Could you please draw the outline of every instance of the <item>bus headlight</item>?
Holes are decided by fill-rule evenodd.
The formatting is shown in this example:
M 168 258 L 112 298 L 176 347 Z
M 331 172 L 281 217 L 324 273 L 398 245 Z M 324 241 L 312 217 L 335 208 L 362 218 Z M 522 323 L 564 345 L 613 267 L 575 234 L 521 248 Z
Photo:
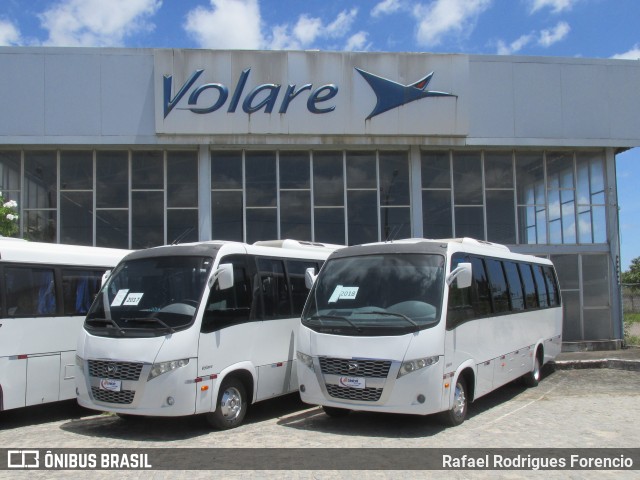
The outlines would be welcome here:
M 407 361 L 403 362 L 399 370 L 397 377 L 398 378 L 431 365 L 436 364 L 439 360 L 439 356 L 431 356 Z
M 153 365 L 149 374 L 147 382 L 163 374 L 177 369 L 186 366 L 189 362 L 189 358 L 177 360 L 158 363 Z
M 313 358 L 310 356 L 298 351 L 296 354 L 298 360 L 311 370 L 314 371 L 314 369 Z

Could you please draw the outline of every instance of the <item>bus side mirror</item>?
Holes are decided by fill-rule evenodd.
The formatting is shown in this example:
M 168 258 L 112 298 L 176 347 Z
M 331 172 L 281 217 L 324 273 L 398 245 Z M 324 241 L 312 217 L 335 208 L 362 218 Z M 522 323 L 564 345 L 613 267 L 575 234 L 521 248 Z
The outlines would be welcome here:
M 466 288 L 471 286 L 472 278 L 472 263 L 460 263 L 447 277 L 446 281 L 449 286 L 457 279 L 457 283 L 456 284 L 457 288 Z
M 216 280 L 218 281 L 218 285 L 220 290 L 225 290 L 233 287 L 234 283 L 234 273 L 232 264 L 220 264 L 218 268 L 214 273 L 209 279 L 208 283 L 210 288 L 212 288 Z
M 313 286 L 318 275 L 315 274 L 315 268 L 306 268 L 305 275 L 305 284 L 306 288 L 310 290 Z

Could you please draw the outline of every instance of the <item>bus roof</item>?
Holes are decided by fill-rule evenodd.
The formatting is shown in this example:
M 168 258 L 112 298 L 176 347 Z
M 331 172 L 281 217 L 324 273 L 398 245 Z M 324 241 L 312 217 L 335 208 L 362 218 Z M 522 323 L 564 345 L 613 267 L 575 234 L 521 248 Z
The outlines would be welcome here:
M 130 250 L 95 247 L 49 243 L 33 242 L 20 239 L 0 237 L 0 262 L 12 262 L 46 264 L 54 265 L 59 264 L 67 265 L 113 267 L 126 255 L 131 252 Z

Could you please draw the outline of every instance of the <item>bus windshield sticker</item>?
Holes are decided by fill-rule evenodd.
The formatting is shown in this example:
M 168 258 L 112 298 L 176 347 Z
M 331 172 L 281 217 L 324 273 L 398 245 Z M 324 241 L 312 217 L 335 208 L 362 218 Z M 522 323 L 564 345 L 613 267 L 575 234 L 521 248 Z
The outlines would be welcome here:
M 328 301 L 328 303 L 334 303 L 341 299 L 349 299 L 353 300 L 356 298 L 359 288 L 360 287 L 345 287 L 341 285 L 337 285 L 334 291 Z
M 143 293 L 129 293 L 126 299 L 123 303 L 123 305 L 138 305 L 143 296 Z
M 111 306 L 117 307 L 122 305 L 122 303 L 126 297 L 126 296 L 129 291 L 128 289 L 120 289 L 114 298 L 111 304 Z

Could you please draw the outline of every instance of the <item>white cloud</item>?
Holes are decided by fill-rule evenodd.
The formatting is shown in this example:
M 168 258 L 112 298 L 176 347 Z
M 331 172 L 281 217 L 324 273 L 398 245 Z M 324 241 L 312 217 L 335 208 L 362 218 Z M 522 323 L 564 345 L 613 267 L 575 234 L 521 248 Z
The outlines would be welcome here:
M 326 24 L 319 18 L 315 17 L 311 17 L 305 14 L 301 15 L 293 27 L 288 24 L 279 25 L 272 28 L 271 36 L 268 41 L 264 42 L 264 47 L 272 49 L 303 49 L 312 47 L 316 41 L 326 38 L 344 38 L 349 32 L 359 11 L 355 8 L 350 10 L 345 10 L 339 13 L 334 20 Z M 353 40 L 349 39 L 347 45 L 351 42 L 357 42 L 359 41 L 356 33 Z
M 345 51 L 365 51 L 369 49 L 370 45 L 371 44 L 367 44 L 368 33 L 364 31 L 360 31 L 348 38 L 348 40 L 344 48 Z
M 0 46 L 16 46 L 22 43 L 21 35 L 19 30 L 14 24 L 9 21 L 0 19 Z
M 198 7 L 188 12 L 185 22 L 183 26 L 186 31 L 197 43 L 200 48 L 232 49 L 257 49 L 263 46 L 263 38 L 261 32 L 261 18 L 258 0 L 210 0 L 210 7 Z
M 508 45 L 502 40 L 498 41 L 497 50 L 497 55 L 511 55 L 518 52 L 527 45 L 534 39 L 535 34 L 530 34 L 526 35 L 523 35 Z
M 640 60 L 640 44 L 635 44 L 629 51 L 622 53 L 613 55 L 612 58 L 615 59 L 623 59 L 636 60 Z
M 382 15 L 386 15 L 394 13 L 400 9 L 402 5 L 401 6 L 400 0 L 384 0 L 375 5 L 371 12 L 371 16 L 378 17 Z
M 427 46 L 434 46 L 440 44 L 444 36 L 451 34 L 468 34 L 473 28 L 478 16 L 490 7 L 491 0 L 436 0 L 426 5 L 420 4 L 413 8 L 413 14 L 418 23 L 416 38 L 419 44 Z
M 579 0 L 530 0 L 530 9 L 531 13 L 534 13 L 545 8 L 550 8 L 553 13 L 559 13 L 566 10 L 571 10 L 572 8 Z
M 554 28 L 550 29 L 543 30 L 540 32 L 540 36 L 538 40 L 538 44 L 544 47 L 548 47 L 562 40 L 567 36 L 570 31 L 570 26 L 565 22 L 559 22 Z
M 49 32 L 49 36 L 43 45 L 60 46 L 122 46 L 124 37 L 138 32 L 153 29 L 153 25 L 147 22 L 148 18 L 155 14 L 161 5 L 162 0 L 61 0 L 39 15 L 42 27 Z

